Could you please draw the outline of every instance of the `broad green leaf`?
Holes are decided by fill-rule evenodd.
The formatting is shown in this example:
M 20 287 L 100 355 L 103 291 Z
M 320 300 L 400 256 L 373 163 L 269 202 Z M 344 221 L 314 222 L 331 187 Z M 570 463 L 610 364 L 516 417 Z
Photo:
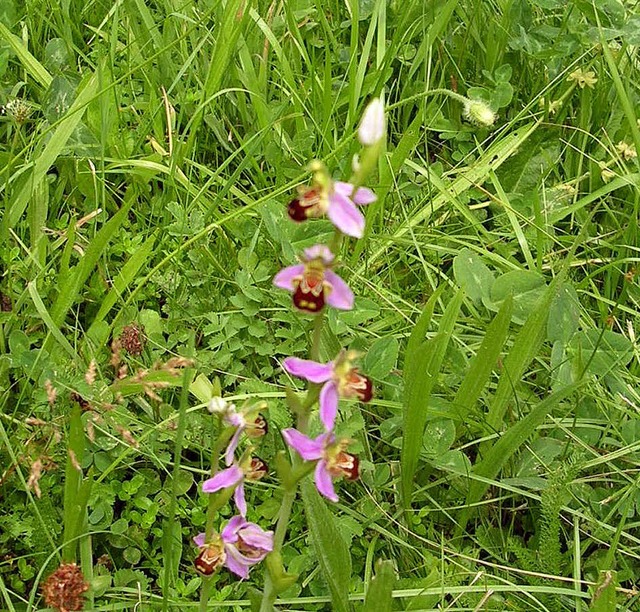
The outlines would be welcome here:
M 310 480 L 306 479 L 301 485 L 301 489 L 305 512 L 313 546 L 321 572 L 329 588 L 332 602 L 332 610 L 339 612 L 349 612 L 351 608 L 348 597 L 351 574 L 351 556 L 347 545 L 337 527 L 335 518 L 325 502 L 320 496 Z
M 601 570 L 599 576 L 598 582 L 596 584 L 592 601 L 589 608 L 589 612 L 614 612 L 617 610 L 616 599 L 616 587 L 617 585 L 616 572 L 612 570 Z
M 530 313 L 536 306 L 539 299 L 544 292 L 545 282 L 544 278 L 536 272 L 525 270 L 513 270 L 498 277 L 492 285 L 489 300 L 485 300 L 485 305 L 490 309 L 496 309 L 510 295 L 513 299 L 513 305 L 512 320 L 522 325 Z
M 505 299 L 500 310 L 487 329 L 483 342 L 472 360 L 468 371 L 454 398 L 453 404 L 456 414 L 464 421 L 474 408 L 497 363 L 508 335 L 511 318 L 512 306 L 512 301 L 510 297 Z
M 392 592 L 395 581 L 395 573 L 392 561 L 385 560 L 377 563 L 375 575 L 367 589 L 364 603 L 362 607 L 362 612 L 367 612 L 375 610 L 377 612 L 391 612 L 393 601 Z
M 436 336 L 430 340 L 418 344 L 417 338 L 422 336 L 424 330 L 420 328 L 420 335 L 414 338 L 415 329 L 410 339 L 405 358 L 405 391 L 403 411 L 403 438 L 401 456 L 401 475 L 403 504 L 405 509 L 410 508 L 414 478 L 423 441 L 423 434 L 429 414 L 428 402 L 442 364 L 462 302 L 463 293 L 460 289 L 445 310 Z M 417 324 L 426 327 L 425 321 L 430 320 L 429 303 Z
M 474 303 L 480 304 L 483 298 L 488 298 L 495 279 L 493 272 L 489 269 L 480 256 L 470 249 L 465 248 L 453 259 L 453 269 L 455 280 L 465 293 Z
M 579 299 L 577 294 L 571 283 L 564 283 L 559 289 L 557 294 L 551 304 L 547 326 L 547 339 L 551 342 L 559 341 L 563 343 L 567 343 L 578 329 L 580 315 L 579 306 Z
M 633 357 L 633 344 L 628 338 L 611 330 L 603 330 L 591 329 L 576 333 L 569 344 L 568 350 L 574 365 L 574 371 L 579 373 L 586 371 L 592 374 L 603 376 L 618 368 L 626 366 Z
M 373 343 L 367 352 L 363 360 L 363 370 L 366 375 L 378 380 L 384 379 L 396 365 L 399 349 L 398 341 L 393 336 L 380 338 Z

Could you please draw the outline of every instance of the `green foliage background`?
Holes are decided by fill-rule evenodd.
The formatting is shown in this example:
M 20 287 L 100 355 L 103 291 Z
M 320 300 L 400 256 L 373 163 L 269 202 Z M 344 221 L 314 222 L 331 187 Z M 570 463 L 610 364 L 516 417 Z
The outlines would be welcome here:
M 89 610 L 156 609 L 165 597 L 172 609 L 194 609 L 201 580 L 192 569 L 191 537 L 203 529 L 207 500 L 197 487 L 208 472 L 215 427 L 203 406 L 209 383 L 218 377 L 224 394 L 268 401 L 269 433 L 257 450 L 269 463 L 283 446 L 278 429 L 291 425 L 281 360 L 288 355 L 305 356 L 310 320 L 291 311 L 289 296 L 272 289 L 271 277 L 303 248 L 331 235 L 328 221 L 294 225 L 286 217 L 286 204 L 308 176 L 304 166 L 313 158 L 323 159 L 336 178 L 347 178 L 357 145 L 354 132 L 367 100 L 384 92 L 390 129 L 374 182 L 379 201 L 368 207 L 366 237 L 343 247 L 341 271 L 358 296 L 353 312 L 329 314 L 321 351 L 330 360 L 342 345 L 363 351 L 362 368 L 375 380 L 376 398 L 365 407 L 345 403 L 339 433 L 354 438 L 363 466 L 361 482 L 340 487 L 341 503 L 328 508 L 353 563 L 343 600 L 356 607 L 393 598 L 387 609 L 594 610 L 634 609 L 638 604 L 640 490 L 638 229 L 640 192 L 639 58 L 640 8 L 635 0 L 472 0 L 269 2 L 258 0 L 4 0 L 0 4 L 0 179 L 2 203 L 0 350 L 0 596 L 8 610 L 40 609 L 39 583 L 56 567 L 69 517 L 62 500 L 75 411 L 88 436 L 78 458 L 88 505 L 78 544 L 79 561 L 92 586 Z M 324 534 L 309 533 L 301 501 L 296 507 L 282 559 L 287 570 L 302 577 L 282 595 L 282 609 L 329 609 L 333 599 L 312 547 Z M 194 374 L 178 481 L 173 487 L 174 445 L 182 375 L 166 364 L 176 356 L 194 359 Z M 268 526 L 275 521 L 282 495 L 274 477 L 248 488 L 250 518 Z M 260 567 L 247 584 L 217 573 L 212 598 L 226 608 L 247 606 L 265 571 Z M 434 91 L 446 88 L 489 103 L 498 116 L 491 131 L 466 122 L 459 101 Z M 112 364 L 112 340 L 133 322 L 143 331 L 144 350 L 123 356 L 124 378 Z M 173 502 L 180 530 L 176 567 L 164 574 L 163 536 Z M 43 462 L 39 497 L 27 482 L 36 460 Z M 581 88 L 578 76 L 588 73 L 598 80 Z M 616 591 L 601 582 L 614 570 Z

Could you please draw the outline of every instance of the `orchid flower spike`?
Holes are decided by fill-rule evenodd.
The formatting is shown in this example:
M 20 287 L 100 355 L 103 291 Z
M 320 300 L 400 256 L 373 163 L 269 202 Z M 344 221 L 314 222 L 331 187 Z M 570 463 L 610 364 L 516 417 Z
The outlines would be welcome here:
M 338 402 L 340 398 L 355 398 L 365 403 L 371 400 L 373 393 L 373 385 L 370 379 L 359 372 L 358 368 L 352 366 L 352 361 L 357 353 L 342 350 L 334 361 L 323 364 L 314 361 L 301 359 L 293 357 L 286 358 L 283 363 L 284 368 L 288 373 L 314 383 L 324 383 L 319 395 L 320 418 L 327 432 L 333 430 L 338 410 Z
M 317 461 L 315 472 L 315 485 L 320 494 L 335 503 L 339 500 L 332 481 L 343 476 L 348 480 L 356 480 L 359 476 L 359 462 L 358 457 L 345 451 L 350 441 L 344 439 L 337 441 L 333 433 L 329 432 L 312 439 L 292 428 L 281 431 L 287 444 L 292 448 L 306 461 Z
M 288 204 L 288 214 L 293 221 L 301 222 L 311 218 L 317 218 L 327 215 L 332 223 L 344 234 L 357 238 L 363 237 L 365 225 L 365 218 L 356 206 L 368 205 L 376 200 L 376 195 L 369 189 L 365 187 L 356 187 L 351 183 L 339 181 L 333 181 L 328 175 L 326 168 L 319 162 L 315 162 L 312 166 L 314 177 L 311 186 L 301 187 L 297 196 Z
M 273 548 L 273 532 L 264 530 L 254 523 L 249 522 L 242 516 L 233 516 L 220 534 L 216 534 L 207 541 L 203 532 L 192 539 L 200 551 L 194 563 L 197 570 L 204 575 L 210 575 L 223 565 L 242 579 L 247 579 L 251 567 L 262 561 Z
M 300 310 L 314 314 L 320 312 L 326 304 L 341 310 L 349 310 L 353 308 L 354 300 L 354 295 L 345 282 L 331 269 L 334 259 L 334 255 L 327 246 L 319 244 L 305 250 L 302 259 L 303 263 L 288 267 L 280 271 L 274 278 L 274 283 L 277 287 L 290 291 L 293 295 L 293 304 Z

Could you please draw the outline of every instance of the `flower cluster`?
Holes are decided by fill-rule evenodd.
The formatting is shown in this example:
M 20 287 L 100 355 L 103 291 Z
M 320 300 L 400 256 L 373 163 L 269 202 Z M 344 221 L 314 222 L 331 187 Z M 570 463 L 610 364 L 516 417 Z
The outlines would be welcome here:
M 283 367 L 289 374 L 322 386 L 319 392 L 319 417 L 325 431 L 316 438 L 308 437 L 305 431 L 289 428 L 281 431 L 286 443 L 305 461 L 315 462 L 315 485 L 320 494 L 332 501 L 339 501 L 332 481 L 342 477 L 352 481 L 359 477 L 359 459 L 346 451 L 350 440 L 337 438 L 334 432 L 340 398 L 354 398 L 366 403 L 371 400 L 373 393 L 371 380 L 362 374 L 353 364 L 356 354 L 351 351 L 342 350 L 335 359 L 326 363 L 292 357 L 284 359 Z M 340 233 L 358 239 L 364 235 L 365 219 L 357 207 L 375 202 L 376 196 L 369 188 L 361 186 L 364 176 L 363 164 L 358 160 L 354 165 L 356 176 L 353 182 L 333 181 L 322 163 L 314 162 L 311 166 L 313 177 L 312 184 L 299 190 L 298 195 L 288 204 L 288 214 L 293 221 L 300 222 L 326 215 Z M 301 311 L 317 315 L 328 305 L 340 310 L 351 310 L 354 305 L 354 295 L 350 288 L 334 271 L 336 255 L 327 245 L 319 244 L 305 250 L 300 263 L 283 269 L 274 278 L 273 284 L 292 293 L 293 305 Z M 376 98 L 366 109 L 358 131 L 358 138 L 365 147 L 364 157 L 370 152 L 377 156 L 377 147 L 386 130 L 383 102 Z
M 215 396 L 209 403 L 208 408 L 211 413 L 219 416 L 223 425 L 234 429 L 224 455 L 227 468 L 217 473 L 202 484 L 202 492 L 207 493 L 215 493 L 224 489 L 233 488 L 234 502 L 239 513 L 231 519 L 219 534 L 215 533 L 208 538 L 204 532 L 194 538 L 194 542 L 201 550 L 194 563 L 196 568 L 202 575 L 210 575 L 223 565 L 242 579 L 247 578 L 251 567 L 261 561 L 273 548 L 273 532 L 263 530 L 257 525 L 246 520 L 247 508 L 244 487 L 244 480 L 255 481 L 261 479 L 269 472 L 265 462 L 246 451 L 237 461 L 235 456 L 242 434 L 251 439 L 261 437 L 267 433 L 267 423 L 260 411 L 264 406 L 260 404 L 253 406 L 248 405 L 238 410 L 235 405 Z

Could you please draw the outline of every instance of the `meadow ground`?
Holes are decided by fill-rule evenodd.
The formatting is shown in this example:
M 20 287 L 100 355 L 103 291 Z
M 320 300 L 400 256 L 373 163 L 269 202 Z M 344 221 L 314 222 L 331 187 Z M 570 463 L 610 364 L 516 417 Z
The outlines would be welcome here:
M 1 0 L 0 5 L 0 181 L 2 204 L 0 255 L 0 608 L 8 610 L 273 610 L 530 610 L 607 612 L 640 609 L 640 349 L 640 214 L 640 3 L 636 0 L 272 0 Z M 273 276 L 316 243 L 330 244 L 356 302 L 311 316 L 292 309 L 291 295 L 273 286 Z M 350 179 L 375 191 L 361 238 L 339 237 L 326 215 L 299 224 L 289 220 L 287 205 L 308 184 L 336 207 L 332 180 Z M 242 433 L 234 469 L 249 480 L 249 452 L 265 461 L 267 475 L 246 485 L 247 519 L 276 536 L 213 535 L 232 517 L 234 484 L 206 494 L 201 484 L 214 474 L 231 474 L 219 459 L 234 433 Z M 290 427 L 318 435 L 325 424 L 359 456 L 359 479 L 334 483 L 339 502 L 326 502 L 313 486 L 312 469 L 327 478 L 317 487 L 326 498 L 334 477 L 353 466 L 341 447 L 326 446 L 305 463 L 297 455 Z M 349 365 L 307 384 L 283 362 L 288 356 L 333 361 L 343 346 L 359 352 L 358 368 L 373 381 L 373 399 Z M 368 102 L 381 96 L 387 112 L 383 139 L 363 150 L 356 131 Z M 336 422 L 315 409 L 321 384 L 342 397 Z M 206 405 L 219 394 L 239 410 L 211 415 Z M 315 260 L 304 281 L 325 281 L 329 274 Z M 305 299 L 337 301 L 336 280 L 332 292 L 305 293 Z M 236 575 L 272 549 L 244 581 Z M 258 410 L 269 426 L 265 435 L 255 436 Z M 214 572 L 205 578 L 193 568 L 196 557 Z M 207 547 L 191 542 L 197 532 L 206 532 Z M 315 158 L 329 170 L 309 172 Z

